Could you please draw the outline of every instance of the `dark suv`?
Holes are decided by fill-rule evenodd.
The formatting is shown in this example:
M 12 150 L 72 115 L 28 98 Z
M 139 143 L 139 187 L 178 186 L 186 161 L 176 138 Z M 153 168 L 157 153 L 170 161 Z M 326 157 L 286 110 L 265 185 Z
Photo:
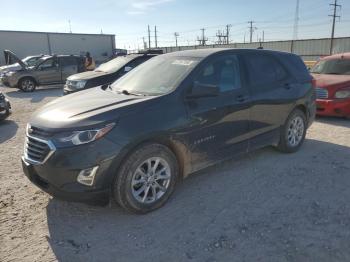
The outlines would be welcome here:
M 173 192 L 176 182 L 194 172 L 240 153 L 271 145 L 276 146 L 281 152 L 296 152 L 303 143 L 308 126 L 312 123 L 315 115 L 315 96 L 311 77 L 301 59 L 294 54 L 262 50 L 218 49 L 199 50 L 178 52 L 158 56 L 142 64 L 110 86 L 87 90 L 58 99 L 48 104 L 35 113 L 28 124 L 23 161 L 24 172 L 32 182 L 48 193 L 69 200 L 86 201 L 91 199 L 112 197 L 124 208 L 132 212 L 145 213 L 162 206 Z
M 64 87 L 64 95 L 72 93 L 97 86 L 110 84 L 137 66 L 155 56 L 155 54 L 129 54 L 131 55 L 120 56 L 111 60 L 106 63 L 102 64 L 93 71 L 89 71 L 72 75 L 68 78 Z

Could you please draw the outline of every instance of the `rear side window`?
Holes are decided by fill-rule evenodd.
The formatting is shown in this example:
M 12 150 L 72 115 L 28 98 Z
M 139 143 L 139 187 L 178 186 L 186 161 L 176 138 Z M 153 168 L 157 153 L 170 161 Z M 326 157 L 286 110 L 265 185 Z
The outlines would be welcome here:
M 61 65 L 62 67 L 69 66 L 74 66 L 72 65 L 76 66 L 77 64 L 77 59 L 74 57 L 63 57 L 61 58 L 60 59 Z
M 311 76 L 308 71 L 305 64 L 299 56 L 292 54 L 282 54 L 281 56 L 280 54 L 281 61 L 288 69 L 288 71 L 292 73 L 294 78 L 301 82 L 309 81 L 311 80 Z
M 252 85 L 257 85 L 270 84 L 278 82 L 286 78 L 287 77 L 287 73 L 281 64 L 273 57 L 269 55 L 254 53 L 256 54 L 247 54 L 244 56 L 248 69 L 249 80 Z M 267 85 L 266 88 L 270 88 Z

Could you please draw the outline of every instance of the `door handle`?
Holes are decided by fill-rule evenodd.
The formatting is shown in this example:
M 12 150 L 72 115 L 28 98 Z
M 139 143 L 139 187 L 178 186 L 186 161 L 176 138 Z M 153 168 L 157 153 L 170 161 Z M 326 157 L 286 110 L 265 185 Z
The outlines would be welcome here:
M 241 102 L 243 102 L 247 100 L 248 98 L 248 97 L 243 95 L 239 95 L 236 97 L 236 101 Z
M 288 90 L 292 88 L 292 84 L 288 83 L 285 83 L 284 86 L 284 88 Z

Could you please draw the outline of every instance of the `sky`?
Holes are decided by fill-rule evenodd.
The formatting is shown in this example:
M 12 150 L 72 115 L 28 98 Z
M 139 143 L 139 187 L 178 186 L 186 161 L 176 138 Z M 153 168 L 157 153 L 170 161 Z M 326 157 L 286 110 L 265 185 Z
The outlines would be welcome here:
M 264 31 L 265 40 L 288 40 L 293 38 L 293 27 L 295 19 L 296 0 L 172 0 L 58 0 L 54 1 L 42 0 L 15 0 L 7 1 L 1 0 L 3 9 L 8 11 L 0 13 L 0 30 L 38 31 L 53 32 L 70 32 L 69 21 L 73 33 L 103 33 L 116 35 L 116 44 L 117 48 L 136 49 L 143 48 L 143 37 L 147 40 L 147 25 L 151 26 L 151 45 L 154 46 L 154 26 L 157 26 L 158 36 L 158 46 L 175 46 L 175 31 L 179 34 L 178 45 L 191 45 L 198 44 L 197 37 L 201 36 L 201 28 L 205 28 L 205 34 L 208 39 L 208 44 L 213 44 L 218 40 L 216 36 L 218 30 L 224 30 L 226 25 L 230 25 L 230 42 L 240 42 L 249 41 L 249 26 L 248 21 L 254 21 L 253 42 L 261 39 Z M 331 37 L 332 18 L 327 15 L 332 14 L 332 7 L 328 4 L 335 0 L 300 0 L 298 39 Z M 341 18 L 337 19 L 335 36 L 350 36 L 350 0 L 337 0 L 343 6 L 337 10 Z

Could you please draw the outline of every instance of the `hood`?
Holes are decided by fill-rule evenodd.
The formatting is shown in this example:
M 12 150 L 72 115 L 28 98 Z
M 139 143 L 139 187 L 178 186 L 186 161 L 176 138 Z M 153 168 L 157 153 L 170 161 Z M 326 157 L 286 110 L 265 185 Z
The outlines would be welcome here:
M 9 50 L 4 50 L 4 55 L 6 64 L 9 65 L 16 63 L 18 63 L 18 64 L 21 68 L 22 69 L 26 69 L 26 66 L 21 59 L 18 58 L 14 53 Z
M 16 64 L 13 64 L 5 66 L 0 67 L 0 73 L 8 72 L 9 71 L 18 71 L 22 69 L 22 68 L 18 63 L 14 63 Z
M 115 93 L 108 89 L 104 90 L 100 87 L 90 89 L 59 98 L 49 103 L 42 107 L 33 114 L 30 123 L 33 126 L 47 130 L 68 129 L 82 129 L 98 125 L 102 123 L 117 121 L 120 116 L 131 112 L 133 113 L 138 112 L 153 103 L 150 101 L 158 99 L 155 97 L 148 97 L 119 94 Z M 130 112 L 130 107 L 134 108 Z
M 67 78 L 67 80 L 73 81 L 82 80 L 87 80 L 101 76 L 108 74 L 106 72 L 96 71 L 86 71 L 88 72 L 84 72 L 76 74 L 75 74 Z
M 347 85 L 350 86 L 350 75 L 339 75 L 321 74 L 312 74 L 313 78 L 315 79 L 315 83 L 317 87 L 325 88 L 329 89 L 343 87 Z

